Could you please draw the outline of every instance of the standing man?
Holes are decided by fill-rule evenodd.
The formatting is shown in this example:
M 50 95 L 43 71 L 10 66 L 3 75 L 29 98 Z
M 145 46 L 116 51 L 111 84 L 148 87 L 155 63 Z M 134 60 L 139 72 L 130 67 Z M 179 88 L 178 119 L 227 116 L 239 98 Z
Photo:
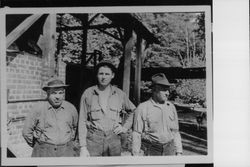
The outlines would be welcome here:
M 64 100 L 65 92 L 65 87 L 68 86 L 64 84 L 63 81 L 57 78 L 51 78 L 42 89 L 47 92 L 47 101 L 43 102 L 39 102 L 35 105 L 26 119 L 23 130 L 23 136 L 27 143 L 33 148 L 32 157 L 70 157 L 79 156 L 79 150 L 77 153 L 77 148 L 74 146 L 73 141 L 75 138 L 76 131 L 78 120 L 78 114 L 76 108 L 70 103 Z
M 145 102 L 141 103 L 138 107 L 135 112 L 135 117 L 134 122 L 132 152 L 133 155 L 141 155 L 140 149 L 144 150 L 144 155 L 150 156 L 159 155 L 182 155 L 182 148 L 181 137 L 179 131 L 178 118 L 177 113 L 175 107 L 172 103 L 168 101 L 169 91 L 170 85 L 171 85 L 163 73 L 159 73 L 152 76 L 153 87 L 152 90 L 152 97 Z
M 102 61 L 97 65 L 96 69 L 97 85 L 91 87 L 85 90 L 81 98 L 80 105 L 79 128 L 79 137 L 81 149 L 80 156 L 121 156 L 121 137 L 119 134 L 125 133 L 131 128 L 133 121 L 133 112 L 135 107 L 123 91 L 116 87 L 110 84 L 115 76 L 116 67 L 110 62 L 108 61 Z M 124 124 L 122 124 L 121 113 L 127 112 L 128 116 Z

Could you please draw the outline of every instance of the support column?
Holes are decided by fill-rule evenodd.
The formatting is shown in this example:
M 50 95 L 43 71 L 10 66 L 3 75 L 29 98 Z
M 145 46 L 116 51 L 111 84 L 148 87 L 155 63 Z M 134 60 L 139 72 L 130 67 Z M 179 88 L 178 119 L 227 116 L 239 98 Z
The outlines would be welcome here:
M 45 75 L 45 78 L 42 79 L 46 81 L 47 77 L 55 76 L 56 75 L 55 71 L 56 65 L 55 53 L 56 49 L 56 14 L 49 14 L 44 24 L 43 31 L 43 36 L 41 36 L 38 42 L 38 44 L 42 50 L 43 54 L 43 58 L 44 64 L 43 63 L 44 69 L 50 68 L 48 69 L 44 75 Z
M 142 38 L 139 36 L 137 36 L 136 51 L 136 62 L 135 71 L 134 88 L 134 94 L 135 102 L 136 104 L 134 105 L 138 105 L 140 102 L 140 96 L 141 90 L 140 92 L 141 82 L 141 76 L 142 60 L 142 53 L 143 55 L 142 46 Z
M 130 83 L 130 79 L 131 63 L 131 55 L 132 49 L 134 45 L 134 38 L 132 32 L 132 30 L 126 30 L 125 32 L 125 36 L 129 37 L 129 39 L 126 43 L 124 53 L 124 64 L 123 81 L 123 90 L 127 95 L 129 98 Z
M 88 25 L 88 14 L 81 14 L 81 20 L 83 28 L 82 31 L 83 32 L 82 37 L 82 47 L 81 62 L 81 66 L 80 77 L 79 75 L 80 79 L 80 84 L 79 88 L 80 86 L 79 97 L 80 97 L 82 92 L 86 87 L 86 61 L 87 45 L 87 41 Z

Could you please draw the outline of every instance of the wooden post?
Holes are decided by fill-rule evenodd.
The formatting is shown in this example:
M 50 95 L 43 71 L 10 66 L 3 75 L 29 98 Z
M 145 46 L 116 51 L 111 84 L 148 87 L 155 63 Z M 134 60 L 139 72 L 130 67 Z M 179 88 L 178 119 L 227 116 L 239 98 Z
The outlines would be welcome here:
M 49 71 L 47 71 L 48 73 L 47 72 L 48 77 L 54 76 L 56 73 L 55 74 L 56 62 L 55 56 L 56 46 L 56 14 L 50 14 L 47 18 L 44 24 L 43 31 L 43 36 L 41 36 L 38 42 L 38 44 L 42 50 L 43 53 L 44 67 L 45 68 L 49 67 Z M 45 77 L 44 79 L 46 79 Z
M 130 39 L 126 42 L 124 54 L 124 64 L 123 81 L 123 90 L 127 95 L 129 98 L 130 83 L 130 79 L 131 63 L 131 52 L 134 45 L 134 38 L 132 34 L 132 30 L 128 30 L 126 31 L 125 32 L 125 36 L 127 35 L 129 38 Z
M 134 96 L 136 105 L 138 105 L 140 102 L 140 94 L 141 90 L 140 92 L 141 82 L 141 76 L 142 60 L 142 38 L 139 36 L 137 36 L 136 51 L 136 61 L 135 72 L 134 89 Z
M 82 92 L 86 87 L 86 60 L 87 46 L 88 24 L 88 14 L 81 14 L 81 20 L 83 29 L 82 30 L 82 47 L 81 62 L 81 66 L 80 77 L 79 75 L 80 79 L 80 83 L 79 81 L 80 85 L 79 98 L 80 98 Z

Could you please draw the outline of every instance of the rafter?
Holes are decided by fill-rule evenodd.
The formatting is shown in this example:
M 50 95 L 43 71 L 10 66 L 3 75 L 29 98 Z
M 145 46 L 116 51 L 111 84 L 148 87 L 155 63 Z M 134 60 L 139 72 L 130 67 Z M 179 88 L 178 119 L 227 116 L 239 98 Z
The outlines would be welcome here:
M 93 20 L 101 14 L 99 13 L 97 14 L 91 18 L 88 22 L 88 24 L 92 23 L 92 21 L 95 21 Z
M 6 44 L 6 48 L 7 48 L 15 41 L 25 32 L 42 16 L 42 14 L 35 14 L 33 15 L 32 15 L 27 18 L 21 23 L 11 32 L 7 35 Z
M 119 41 L 123 41 L 121 39 L 113 34 L 106 31 L 102 29 L 98 28 L 95 28 L 105 34 L 109 35 L 110 36 Z
M 110 28 L 114 28 L 118 27 L 114 24 L 109 24 L 105 23 L 103 24 L 95 25 L 91 25 L 86 28 L 91 29 L 98 29 L 96 28 L 104 29 Z M 68 27 L 70 26 L 65 26 L 63 27 L 59 27 L 58 26 L 57 31 L 68 31 L 81 30 L 85 27 L 81 26 L 76 26 Z

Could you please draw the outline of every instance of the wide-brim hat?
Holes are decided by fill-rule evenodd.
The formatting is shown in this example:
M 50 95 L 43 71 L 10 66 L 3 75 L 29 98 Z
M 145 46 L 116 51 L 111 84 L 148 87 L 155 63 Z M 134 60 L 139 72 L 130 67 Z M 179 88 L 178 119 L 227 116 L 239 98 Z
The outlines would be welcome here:
M 106 66 L 110 68 L 113 72 L 114 73 L 115 73 L 117 69 L 116 68 L 110 60 L 103 60 L 101 61 L 97 64 L 97 65 L 95 69 L 96 73 L 98 71 L 100 67 Z
M 45 91 L 50 88 L 59 88 L 63 87 L 64 88 L 70 85 L 63 84 L 65 83 L 61 80 L 62 79 L 57 78 L 52 78 L 50 79 L 46 82 L 44 84 L 42 88 L 44 91 Z
M 164 73 L 158 73 L 154 75 L 153 75 L 151 79 L 152 79 L 153 84 L 157 84 L 165 86 L 171 86 L 175 84 L 169 83 L 169 82 Z

